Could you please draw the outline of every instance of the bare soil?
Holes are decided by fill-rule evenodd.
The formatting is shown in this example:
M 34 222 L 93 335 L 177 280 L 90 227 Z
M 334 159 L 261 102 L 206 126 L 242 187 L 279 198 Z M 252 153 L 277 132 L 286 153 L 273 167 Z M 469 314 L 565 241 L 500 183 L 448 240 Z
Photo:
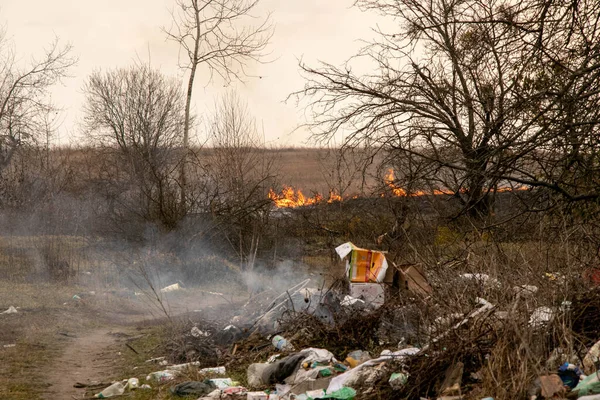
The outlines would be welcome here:
M 48 386 L 44 391 L 43 398 L 64 399 L 85 399 L 90 398 L 91 391 L 73 386 L 77 383 L 88 385 L 103 383 L 107 386 L 114 380 L 122 379 L 123 366 L 127 364 L 127 354 L 122 354 L 131 350 L 124 346 L 131 340 L 144 335 L 141 326 L 150 326 L 166 321 L 165 315 L 144 307 L 134 311 L 130 310 L 121 313 L 110 310 L 92 314 L 78 314 L 80 318 L 97 319 L 102 324 L 89 325 L 74 332 L 66 332 L 62 346 L 62 353 L 44 366 L 41 375 Z M 197 292 L 192 289 L 172 295 L 166 303 L 171 318 L 186 314 L 195 309 L 210 309 L 227 301 L 217 296 L 207 296 L 201 292 Z M 100 389 L 92 391 L 97 393 Z
M 47 394 L 56 399 L 82 399 L 86 397 L 85 389 L 73 387 L 76 382 L 88 384 L 99 381 L 104 382 L 109 381 L 121 355 L 115 351 L 116 345 L 120 335 L 114 335 L 115 331 L 111 328 L 100 328 L 87 332 L 83 332 L 70 340 L 61 356 L 56 359 L 47 373 L 47 380 L 51 385 L 48 389 Z

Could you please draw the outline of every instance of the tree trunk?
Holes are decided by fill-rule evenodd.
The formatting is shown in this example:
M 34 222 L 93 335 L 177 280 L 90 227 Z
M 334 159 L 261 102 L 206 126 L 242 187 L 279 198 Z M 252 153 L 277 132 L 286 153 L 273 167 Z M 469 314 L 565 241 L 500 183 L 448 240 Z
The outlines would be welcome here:
M 200 29 L 200 20 L 198 4 L 197 0 L 193 0 L 192 3 L 193 4 L 196 22 L 196 36 L 194 39 L 194 50 L 193 59 L 191 63 L 190 73 L 187 90 L 185 112 L 183 139 L 183 155 L 180 167 L 180 196 L 181 206 L 180 212 L 182 216 L 187 215 L 187 174 L 186 167 L 190 149 L 189 145 L 190 113 L 193 90 L 193 85 L 195 77 L 197 66 L 199 62 L 198 55 L 199 51 Z

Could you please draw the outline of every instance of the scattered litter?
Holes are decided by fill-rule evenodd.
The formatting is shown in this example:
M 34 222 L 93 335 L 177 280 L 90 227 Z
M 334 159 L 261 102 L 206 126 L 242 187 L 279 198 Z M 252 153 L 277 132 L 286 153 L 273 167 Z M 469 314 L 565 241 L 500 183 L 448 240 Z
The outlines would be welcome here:
M 317 396 L 320 399 L 328 399 L 349 400 L 353 400 L 356 396 L 356 392 L 353 388 L 345 387 L 335 391 L 328 391 L 323 394 Z
M 596 371 L 596 366 L 600 360 L 600 340 L 593 345 L 587 353 L 583 360 L 583 365 L 585 374 L 590 375 Z
M 248 392 L 248 391 L 245 387 L 239 386 L 232 386 L 222 389 L 221 392 L 222 394 L 227 395 L 244 394 Z
M 325 349 L 312 348 L 308 348 L 303 350 L 299 353 L 305 356 L 303 361 L 310 364 L 317 363 L 325 364 L 328 363 L 338 363 L 334 356 L 331 352 Z
M 190 332 L 192 336 L 197 338 L 202 337 L 206 337 L 210 336 L 210 333 L 200 330 L 198 327 L 194 326 L 193 328 L 192 326 L 191 332 Z
M 529 321 L 529 325 L 534 328 L 542 326 L 548 323 L 552 319 L 553 315 L 553 310 L 548 307 L 538 307 L 532 313 Z
M 524 296 L 526 297 L 530 297 L 537 293 L 539 289 L 538 288 L 537 286 L 531 285 L 520 285 L 522 286 L 517 286 L 513 287 L 514 292 L 518 295 Z
M 146 378 L 147 381 L 153 381 L 164 382 L 169 381 L 175 379 L 176 375 L 180 372 L 179 371 L 173 370 L 164 370 L 162 371 L 158 371 L 150 373 Z
M 275 348 L 279 350 L 288 351 L 294 351 L 294 347 L 285 338 L 279 335 L 277 335 L 272 338 L 272 343 Z
M 94 396 L 94 397 L 102 399 L 104 398 L 108 398 L 121 395 L 124 394 L 126 386 L 122 383 L 124 382 L 116 382 L 106 388 L 99 393 Z
M 231 378 L 220 378 L 216 379 L 210 379 L 209 381 L 215 385 L 218 389 L 226 389 L 226 388 L 234 386 L 234 383 Z
M 139 389 L 148 390 L 148 389 L 152 389 L 152 387 L 151 386 L 147 384 L 144 384 L 140 386 Z
M 460 275 L 461 279 L 467 280 L 476 281 L 490 287 L 501 287 L 500 282 L 495 278 L 493 278 L 486 274 L 482 273 L 465 273 Z
M 268 360 L 267 359 L 267 363 L 274 363 L 279 357 L 280 359 L 281 354 L 275 354 L 271 356 L 270 356 Z
M 346 386 L 352 387 L 352 385 L 357 383 L 362 380 L 367 382 L 371 379 L 376 378 L 377 373 L 371 372 L 377 370 L 373 367 L 382 363 L 393 359 L 398 361 L 402 361 L 407 358 L 415 355 L 421 352 L 421 349 L 417 348 L 407 348 L 380 357 L 376 359 L 369 360 L 346 372 L 333 378 L 328 388 L 328 392 L 334 392 Z M 363 374 L 363 370 L 367 370 L 367 372 Z
M 558 374 L 562 381 L 564 385 L 568 387 L 572 390 L 577 386 L 583 373 L 576 365 L 566 362 L 558 368 Z
M 10 306 L 7 310 L 0 313 L 1 314 L 13 314 L 18 312 L 16 308 L 14 306 Z
M 283 383 L 285 379 L 291 376 L 297 371 L 300 364 L 304 360 L 305 356 L 301 354 L 294 354 L 270 364 L 262 363 L 254 363 L 249 366 L 247 370 L 247 380 L 250 388 L 259 388 L 273 384 L 279 383 Z
M 380 307 L 384 304 L 385 300 L 385 293 L 384 286 L 378 283 L 350 283 L 350 296 L 354 298 L 358 298 L 363 299 L 365 303 L 376 308 Z
M 126 389 L 131 390 L 133 390 L 139 388 L 139 379 L 134 377 L 127 380 Z
M 175 386 L 170 389 L 171 393 L 177 396 L 204 396 L 214 391 L 218 387 L 212 382 L 208 380 L 203 382 L 195 381 L 190 381 L 184 382 Z
M 433 291 L 427 280 L 425 276 L 421 265 L 412 265 L 400 270 L 400 286 L 402 290 L 410 292 L 414 294 L 418 294 L 424 297 L 430 295 Z
M 258 391 L 254 392 L 248 392 L 247 395 L 247 400 L 268 400 L 269 398 L 269 394 L 263 391 Z
M 346 274 L 351 282 L 375 282 L 380 283 L 384 281 L 388 267 L 387 261 L 385 257 L 384 252 L 359 248 L 350 242 L 347 242 L 335 248 L 336 252 L 342 260 L 346 259 Z
M 7 344 L 3 345 L 3 348 L 12 348 L 16 346 L 16 344 Z
M 201 374 L 210 374 L 225 375 L 226 373 L 226 368 L 223 366 L 219 367 L 213 367 L 200 369 L 199 372 Z M 197 365 L 197 363 L 189 363 L 192 364 Z M 185 365 L 187 364 L 182 364 Z
M 154 358 L 144 361 L 147 363 L 162 363 L 164 361 L 166 363 L 165 357 L 163 356 L 161 357 Z
M 197 362 L 192 362 L 180 364 L 172 365 L 168 366 L 168 369 L 172 370 L 176 370 L 178 371 L 188 369 L 192 367 L 199 366 L 200 364 L 200 362 L 196 361 Z
M 80 296 L 76 294 L 77 295 L 73 295 L 72 299 L 77 300 L 81 300 L 81 297 Z
M 165 287 L 161 289 L 160 290 L 161 293 L 165 293 L 175 291 L 177 291 L 181 289 L 181 287 L 179 283 L 176 283 Z
M 550 375 L 539 376 L 535 381 L 533 387 L 529 393 L 530 397 L 541 395 L 542 398 L 556 398 L 554 397 L 562 398 L 562 395 L 565 394 L 565 389 L 563 385 L 562 381 L 558 375 L 554 374 Z
M 369 353 L 365 351 L 359 350 L 358 350 L 350 352 L 345 360 L 348 365 L 352 368 L 354 368 L 359 365 L 371 359 L 371 357 Z
M 392 388 L 397 390 L 403 388 L 406 384 L 408 381 L 408 374 L 402 373 L 392 373 L 388 382 Z
M 464 366 L 463 362 L 458 362 L 450 367 L 446 370 L 445 377 L 440 390 L 442 396 L 453 396 L 460 395 L 460 391 Z
M 573 390 L 581 400 L 582 396 L 586 396 L 591 395 L 600 394 L 600 375 L 597 373 L 592 373 L 581 381 Z
M 364 304 L 365 302 L 364 300 L 353 297 L 349 295 L 346 295 L 340 304 L 345 307 L 353 305 L 358 303 L 359 304 Z

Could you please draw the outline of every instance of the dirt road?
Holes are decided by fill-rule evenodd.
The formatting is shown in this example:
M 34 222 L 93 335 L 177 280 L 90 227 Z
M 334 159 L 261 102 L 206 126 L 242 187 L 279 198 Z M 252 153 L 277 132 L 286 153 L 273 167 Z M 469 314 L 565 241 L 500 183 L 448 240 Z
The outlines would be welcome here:
M 49 386 L 44 392 L 44 398 L 63 399 L 81 399 L 86 398 L 86 389 L 73 387 L 76 382 L 87 384 L 98 382 L 110 383 L 119 366 L 123 365 L 123 357 L 120 353 L 124 348 L 123 343 L 141 334 L 136 328 L 142 324 L 152 324 L 164 319 L 164 315 L 149 313 L 147 309 L 142 308 L 128 314 L 108 312 L 101 316 L 103 322 L 102 327 L 84 329 L 67 334 L 63 352 L 51 364 L 51 368 L 46 368 L 43 375 Z M 186 314 L 193 310 L 199 309 L 210 310 L 215 306 L 224 303 L 223 298 L 188 292 L 177 301 L 173 300 L 169 305 L 169 310 L 172 317 Z
M 103 328 L 82 333 L 70 339 L 63 354 L 53 363 L 53 368 L 48 373 L 47 380 L 51 385 L 48 389 L 48 394 L 57 399 L 80 399 L 85 397 L 85 390 L 74 388 L 74 382 L 89 383 L 93 381 L 105 381 L 110 378 L 111 374 L 119 360 L 119 355 L 116 349 L 117 341 L 121 335 L 113 329 Z

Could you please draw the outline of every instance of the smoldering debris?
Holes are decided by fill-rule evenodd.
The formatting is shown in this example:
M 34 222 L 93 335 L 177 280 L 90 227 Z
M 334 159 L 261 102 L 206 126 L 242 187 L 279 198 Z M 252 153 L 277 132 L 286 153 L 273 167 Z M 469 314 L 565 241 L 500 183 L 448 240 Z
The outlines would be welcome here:
M 575 397 L 600 393 L 600 382 L 595 378 L 600 362 L 600 343 L 594 331 L 596 310 L 600 309 L 599 289 L 579 284 L 576 275 L 560 282 L 568 291 L 549 291 L 527 282 L 504 281 L 501 277 L 487 277 L 454 271 L 454 279 L 439 271 L 433 280 L 422 266 L 397 267 L 390 263 L 391 277 L 378 276 L 383 282 L 351 282 L 352 272 L 326 286 L 309 279 L 298 280 L 284 288 L 264 288 L 243 302 L 226 304 L 210 313 L 189 313 L 158 351 L 163 356 L 151 377 L 154 384 L 197 389 L 207 398 L 278 399 L 359 398 L 454 399 L 491 397 L 495 399 Z M 352 285 L 381 285 L 377 292 L 366 290 L 355 298 Z M 198 380 L 183 382 L 184 370 L 192 369 Z

